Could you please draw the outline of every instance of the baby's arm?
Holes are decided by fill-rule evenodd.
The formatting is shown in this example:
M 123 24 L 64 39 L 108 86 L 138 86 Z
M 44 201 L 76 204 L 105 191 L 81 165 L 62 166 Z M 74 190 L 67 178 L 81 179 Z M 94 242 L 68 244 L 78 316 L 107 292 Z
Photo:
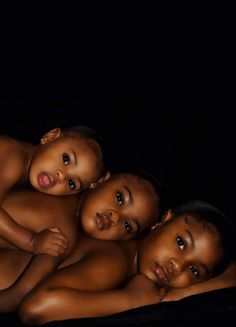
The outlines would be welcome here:
M 47 254 L 55 256 L 65 252 L 67 248 L 68 243 L 66 238 L 64 234 L 57 228 L 53 229 L 47 229 L 43 230 L 38 233 L 33 232 L 27 229 L 20 225 L 2 208 L 0 208 L 0 237 L 6 241 L 23 250 L 30 252 L 34 254 Z
M 211 280 L 197 284 L 185 289 L 178 289 L 170 290 L 167 294 L 164 289 L 158 289 L 153 282 L 142 275 L 137 275 L 128 283 L 124 289 L 114 290 L 109 290 L 107 287 L 100 285 L 95 292 L 96 286 L 88 280 L 88 286 L 86 283 L 86 269 L 80 275 L 80 268 L 78 271 L 71 269 L 58 272 L 41 284 L 26 297 L 19 307 L 19 313 L 21 318 L 25 323 L 36 324 L 42 324 L 54 320 L 59 320 L 86 317 L 105 316 L 109 315 L 133 308 L 165 301 L 177 300 L 183 297 L 204 292 L 218 288 L 235 286 L 235 263 L 232 263 L 225 273 Z M 94 274 L 100 276 L 101 281 L 105 280 L 109 277 L 99 273 L 95 267 L 88 265 L 87 267 L 90 272 L 90 279 L 92 276 L 92 282 L 95 278 Z M 71 280 L 76 276 L 80 281 L 81 285 L 72 285 Z M 79 262 L 86 267 L 86 262 Z M 109 285 L 110 289 L 115 288 L 115 286 Z M 101 267 L 105 267 L 101 259 Z M 110 279 L 114 275 L 110 271 Z M 99 290 L 104 287 L 104 291 Z M 116 269 L 111 271 L 118 271 Z
M 206 281 L 192 285 L 186 288 L 180 288 L 170 289 L 166 295 L 162 300 L 162 302 L 179 300 L 185 297 L 202 293 L 218 289 L 231 287 L 235 287 L 236 285 L 236 261 L 233 261 L 224 272 L 220 275 L 216 277 L 209 279 Z
M 120 266 L 106 270 L 106 264 L 101 257 L 98 263 L 100 266 L 98 270 L 94 261 L 94 258 L 90 257 L 77 264 L 77 269 L 67 267 L 64 271 L 58 272 L 49 278 L 30 293 L 24 300 L 19 308 L 19 314 L 24 323 L 31 324 L 42 324 L 54 320 L 59 320 L 84 317 L 104 316 L 116 313 L 143 305 L 154 303 L 158 303 L 165 293 L 163 289 L 158 291 L 154 283 L 143 276 L 139 276 L 130 282 L 125 289 L 111 290 L 116 288 L 117 281 L 114 280 L 118 278 L 119 284 L 124 273 L 120 270 Z M 76 286 L 71 284 L 71 280 L 76 277 L 79 281 Z M 83 272 L 89 271 L 88 277 Z M 109 265 L 111 265 L 111 259 L 109 259 Z M 106 284 L 109 280 L 109 285 Z
M 37 255 L 39 256 L 34 256 L 24 271 L 15 283 L 11 286 L 6 289 L 0 291 L 0 312 L 4 312 L 11 311 L 15 310 L 19 303 L 27 293 L 31 291 L 31 289 L 35 287 L 40 281 L 52 272 L 55 271 L 58 266 L 62 261 L 64 259 L 63 256 L 56 257 L 45 255 Z
M 42 254 L 57 255 L 65 252 L 67 245 L 67 241 L 64 234 L 57 230 L 49 230 L 49 229 L 36 233 L 20 225 L 0 206 L 0 238 L 1 238 L 19 248 L 34 254 Z M 0 140 L 0 145 L 3 149 L 0 149 L 0 202 L 1 206 L 4 198 L 11 188 L 21 180 L 25 170 L 25 161 L 20 151 L 16 149 L 12 149 L 12 151 L 6 150 L 2 150 L 6 147 L 5 143 L 1 143 L 1 137 Z

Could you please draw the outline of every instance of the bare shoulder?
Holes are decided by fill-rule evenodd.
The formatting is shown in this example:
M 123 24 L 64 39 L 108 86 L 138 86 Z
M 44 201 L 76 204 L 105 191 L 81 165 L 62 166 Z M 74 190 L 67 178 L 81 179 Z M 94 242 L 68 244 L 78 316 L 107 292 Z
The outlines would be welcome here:
M 0 135 L 0 151 L 2 152 L 6 152 L 12 148 L 17 149 L 19 146 L 20 148 L 21 142 L 18 140 L 4 135 Z
M 122 242 L 116 241 L 108 241 L 98 240 L 87 237 L 83 237 L 79 240 L 76 252 L 74 254 L 73 263 L 69 260 L 65 261 L 58 271 L 51 280 L 50 285 L 65 286 L 73 288 L 90 290 L 109 290 L 118 287 L 131 276 L 132 270 L 130 262 L 132 258 L 127 249 L 127 246 L 123 247 Z
M 22 177 L 24 170 L 26 162 L 26 155 L 27 147 L 23 146 L 24 142 L 21 142 L 9 137 L 4 136 L 0 136 L 0 169 L 1 173 L 0 177 L 2 188 L 7 190 L 12 186 Z
M 7 197 L 3 201 L 2 206 L 14 219 L 17 223 L 33 231 L 38 232 L 46 228 L 59 228 L 65 235 L 69 241 L 70 249 L 74 247 L 78 235 L 75 217 L 77 198 L 76 196 L 68 196 L 64 197 L 52 196 L 32 190 L 15 190 L 8 191 Z

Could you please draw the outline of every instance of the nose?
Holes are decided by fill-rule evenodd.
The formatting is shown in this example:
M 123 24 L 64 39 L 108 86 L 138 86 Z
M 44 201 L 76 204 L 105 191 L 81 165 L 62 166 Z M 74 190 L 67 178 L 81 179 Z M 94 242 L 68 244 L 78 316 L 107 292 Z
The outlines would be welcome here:
M 58 183 L 63 183 L 65 179 L 65 175 L 63 171 L 61 170 L 57 170 L 56 173 L 56 178 Z
M 116 211 L 112 210 L 109 211 L 109 216 L 111 220 L 112 225 L 116 225 L 120 219 L 119 215 Z
M 175 275 L 180 275 L 182 271 L 183 267 L 183 266 L 182 262 L 178 259 L 174 258 L 169 259 L 170 267 L 171 268 L 167 269 Z

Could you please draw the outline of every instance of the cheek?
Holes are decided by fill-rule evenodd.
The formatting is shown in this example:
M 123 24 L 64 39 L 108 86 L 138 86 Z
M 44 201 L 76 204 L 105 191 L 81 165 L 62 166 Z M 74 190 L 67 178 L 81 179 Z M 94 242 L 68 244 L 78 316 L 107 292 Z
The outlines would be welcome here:
M 99 203 L 96 199 L 91 196 L 88 196 L 90 197 L 85 199 L 84 198 L 83 204 L 80 209 L 79 216 L 79 218 L 83 226 L 85 226 L 85 228 L 93 228 L 94 221 L 96 214 L 96 212 L 100 212 Z
M 192 278 L 189 272 L 187 272 L 187 271 L 183 273 L 179 276 L 175 276 L 177 277 L 172 278 L 170 285 L 172 287 L 180 288 L 185 287 L 187 287 L 195 283 Z
M 156 256 L 159 258 L 163 258 L 168 257 L 170 246 L 168 238 L 169 237 L 165 234 L 158 230 L 156 230 L 155 232 L 154 230 L 152 237 L 148 240 L 148 244 L 147 248 L 148 252 L 154 256 Z
M 52 156 L 52 155 L 44 153 L 39 153 L 33 160 L 31 164 L 31 168 L 33 171 L 42 170 L 44 167 L 50 169 L 51 166 L 52 168 L 56 165 L 57 161 L 59 164 L 59 160 Z
M 93 236 L 96 237 L 95 233 L 97 232 L 96 228 L 95 227 L 95 223 L 96 223 L 95 219 L 93 219 L 91 214 L 85 210 L 80 216 L 79 218 L 82 226 L 83 231 L 93 237 Z
M 146 265 L 146 264 L 150 265 L 148 264 L 155 262 L 159 262 L 160 260 L 161 255 L 161 251 L 159 251 L 159 244 L 158 240 L 155 240 L 155 237 L 151 237 L 147 239 L 147 241 L 143 244 L 142 248 L 141 257 L 141 262 Z

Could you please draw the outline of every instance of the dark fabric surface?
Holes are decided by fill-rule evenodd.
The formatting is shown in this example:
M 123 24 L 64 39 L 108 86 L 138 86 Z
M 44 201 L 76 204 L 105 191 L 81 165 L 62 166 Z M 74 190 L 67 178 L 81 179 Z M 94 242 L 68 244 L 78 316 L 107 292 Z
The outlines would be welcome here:
M 232 288 L 227 288 L 189 297 L 179 301 L 163 303 L 155 305 L 146 306 L 134 309 L 107 317 L 99 318 L 94 318 L 74 319 L 54 322 L 43 325 L 48 327 L 93 326 L 99 327 L 104 326 L 162 326 L 159 324 L 164 324 L 164 326 L 210 326 L 219 326 L 230 327 L 236 326 L 236 287 Z M 0 315 L 0 327 L 10 326 L 20 327 L 25 326 L 20 323 L 15 314 L 9 313 Z

